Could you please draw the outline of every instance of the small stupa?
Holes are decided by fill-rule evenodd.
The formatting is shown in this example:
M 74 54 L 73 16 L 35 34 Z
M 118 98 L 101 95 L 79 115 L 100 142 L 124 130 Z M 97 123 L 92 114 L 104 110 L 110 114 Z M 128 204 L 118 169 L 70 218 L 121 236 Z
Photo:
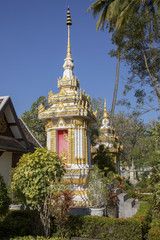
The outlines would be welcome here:
M 109 154 L 111 154 L 114 158 L 115 164 L 116 162 L 117 172 L 120 173 L 120 166 L 119 157 L 121 152 L 124 146 L 120 145 L 118 136 L 115 134 L 115 130 L 114 128 L 110 126 L 110 122 L 108 116 L 106 104 L 106 100 L 104 100 L 104 110 L 103 114 L 102 125 L 100 129 L 100 135 L 95 141 L 96 144 L 95 145 L 92 149 L 92 154 L 95 154 L 96 151 L 100 145 L 104 145 L 109 150 Z
M 69 7 L 67 13 L 68 38 L 67 51 L 67 55 L 64 61 L 63 70 L 63 77 L 58 79 L 58 83 L 59 93 L 55 95 L 51 90 L 48 95 L 48 100 L 49 106 L 46 110 L 42 103 L 39 107 L 39 119 L 43 120 L 46 124 L 45 127 L 47 134 L 47 148 L 52 152 L 57 152 L 62 159 L 65 163 L 66 167 L 66 173 L 63 179 L 62 178 L 62 183 L 66 184 L 73 190 L 75 195 L 82 195 L 82 189 L 85 195 L 88 182 L 89 174 L 91 167 L 90 140 L 90 122 L 95 118 L 89 103 L 89 96 L 85 94 L 84 90 L 82 94 L 82 91 L 79 87 L 79 81 L 77 77 L 75 77 L 73 71 L 74 65 L 71 53 L 70 34 L 70 28 L 72 24 L 70 12 Z

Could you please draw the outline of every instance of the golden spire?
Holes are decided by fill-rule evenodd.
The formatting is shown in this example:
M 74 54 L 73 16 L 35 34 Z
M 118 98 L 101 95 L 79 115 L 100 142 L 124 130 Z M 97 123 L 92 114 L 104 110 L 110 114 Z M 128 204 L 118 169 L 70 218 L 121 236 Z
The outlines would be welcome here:
M 106 98 L 104 101 L 104 110 L 103 119 L 108 119 L 107 109 L 106 106 Z
M 72 58 L 71 52 L 70 39 L 70 27 L 72 24 L 70 12 L 69 8 L 68 6 L 67 16 L 67 20 L 66 24 L 68 25 L 68 38 L 67 53 L 67 57 L 65 58 Z

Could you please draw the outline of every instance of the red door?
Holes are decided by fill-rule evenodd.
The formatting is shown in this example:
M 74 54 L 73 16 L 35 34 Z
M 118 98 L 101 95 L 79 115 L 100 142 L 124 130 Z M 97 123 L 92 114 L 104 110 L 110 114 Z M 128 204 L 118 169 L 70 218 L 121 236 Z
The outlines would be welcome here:
M 68 156 L 68 130 L 59 130 L 58 133 L 58 152 L 60 158 L 61 156 L 64 161 L 65 162 L 67 162 Z

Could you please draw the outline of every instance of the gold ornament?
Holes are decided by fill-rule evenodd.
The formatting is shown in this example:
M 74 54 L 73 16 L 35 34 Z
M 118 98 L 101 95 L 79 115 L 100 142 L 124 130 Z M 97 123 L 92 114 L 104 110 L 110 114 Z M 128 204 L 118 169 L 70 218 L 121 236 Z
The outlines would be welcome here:
M 61 153 L 61 157 L 64 163 L 68 163 L 67 162 L 68 155 L 66 149 L 63 149 Z

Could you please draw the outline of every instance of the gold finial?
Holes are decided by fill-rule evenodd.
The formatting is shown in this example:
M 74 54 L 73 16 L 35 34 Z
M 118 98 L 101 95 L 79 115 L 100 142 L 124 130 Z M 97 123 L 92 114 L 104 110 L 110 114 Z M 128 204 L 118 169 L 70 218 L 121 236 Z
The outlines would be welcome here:
M 67 16 L 67 20 L 66 24 L 68 25 L 72 25 L 71 15 L 70 14 L 70 10 L 68 6 Z
M 72 24 L 70 12 L 69 8 L 68 6 L 67 16 L 67 20 L 66 24 L 68 25 L 68 38 L 67 53 L 67 58 L 72 58 L 71 52 L 70 39 L 70 27 Z
M 104 110 L 103 119 L 107 119 L 108 117 L 106 105 L 106 98 L 104 101 Z

